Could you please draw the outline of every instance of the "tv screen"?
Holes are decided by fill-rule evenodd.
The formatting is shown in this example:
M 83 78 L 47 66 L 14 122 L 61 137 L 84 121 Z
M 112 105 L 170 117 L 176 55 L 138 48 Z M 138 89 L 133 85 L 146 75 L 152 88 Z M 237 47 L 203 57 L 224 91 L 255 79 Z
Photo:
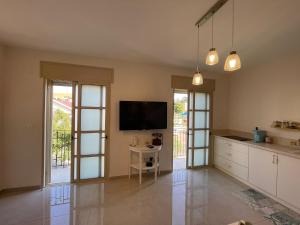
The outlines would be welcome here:
M 133 101 L 120 101 L 119 128 L 121 130 L 138 130 L 161 129 L 167 129 L 167 102 L 155 102 Z

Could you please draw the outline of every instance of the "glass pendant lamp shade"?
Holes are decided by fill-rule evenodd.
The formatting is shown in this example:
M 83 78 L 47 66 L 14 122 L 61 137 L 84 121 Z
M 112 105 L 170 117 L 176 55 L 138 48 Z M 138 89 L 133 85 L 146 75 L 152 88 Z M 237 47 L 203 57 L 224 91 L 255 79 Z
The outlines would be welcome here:
M 218 53 L 217 52 L 215 48 L 211 48 L 208 53 L 206 59 L 206 64 L 209 65 L 214 65 L 218 63 L 219 61 Z
M 226 71 L 233 71 L 237 70 L 241 68 L 241 61 L 239 55 L 235 52 L 237 51 L 231 51 L 227 58 L 226 59 L 224 67 L 225 72 Z
M 203 83 L 203 78 L 202 74 L 198 71 L 194 74 L 192 82 L 193 85 L 202 85 Z
M 194 85 L 202 85 L 203 83 L 203 77 L 201 73 L 199 72 L 199 68 L 197 65 L 197 69 L 193 76 L 192 83 Z M 199 24 L 198 26 L 198 32 L 197 47 L 197 63 L 199 63 Z

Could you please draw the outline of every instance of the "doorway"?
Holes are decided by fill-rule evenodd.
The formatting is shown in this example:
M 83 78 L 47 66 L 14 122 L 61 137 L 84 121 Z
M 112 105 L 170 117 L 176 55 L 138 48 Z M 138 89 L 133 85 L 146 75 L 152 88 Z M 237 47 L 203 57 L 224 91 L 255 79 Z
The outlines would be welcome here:
M 173 110 L 173 170 L 198 168 L 209 164 L 210 131 L 211 125 L 211 107 L 212 103 L 211 94 L 205 92 L 201 92 L 185 90 L 175 90 L 173 96 L 174 107 Z
M 188 148 L 187 155 L 187 168 L 195 168 L 204 166 L 208 165 L 209 161 L 210 134 L 211 120 L 211 111 L 212 99 L 209 93 L 193 91 L 188 91 L 188 133 L 187 144 Z
M 94 179 L 101 179 L 107 176 L 108 172 L 108 164 L 107 160 L 108 152 L 108 143 L 107 141 L 109 129 L 109 107 L 108 107 L 110 92 L 110 86 L 101 85 L 78 82 L 56 81 L 46 80 L 45 130 L 45 165 L 44 169 L 45 185 L 50 184 L 77 182 Z
M 53 184 L 70 182 L 71 168 L 71 135 L 72 113 L 72 86 L 70 83 L 56 82 L 52 82 L 51 89 L 50 109 L 51 111 L 51 141 L 50 158 L 49 156 L 50 164 L 50 170 L 49 183 Z
M 188 92 L 184 90 L 175 90 L 173 97 L 174 104 L 173 115 L 173 170 L 186 169 L 186 163 L 187 143 L 187 125 L 188 103 Z

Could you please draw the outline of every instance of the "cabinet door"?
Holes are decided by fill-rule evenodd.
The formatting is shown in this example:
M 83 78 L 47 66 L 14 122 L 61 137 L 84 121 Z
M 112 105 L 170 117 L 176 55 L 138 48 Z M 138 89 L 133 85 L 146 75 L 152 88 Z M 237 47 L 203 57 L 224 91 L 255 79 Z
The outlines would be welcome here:
M 300 171 L 300 160 L 298 159 L 293 158 L 281 155 L 279 155 L 278 158 L 278 171 L 277 192 L 277 197 L 296 207 L 300 209 L 300 181 L 299 177 Z
M 264 150 L 256 148 L 250 147 L 249 148 L 249 182 L 268 193 L 274 195 L 275 197 L 276 193 L 277 171 L 277 165 L 276 160 L 277 154 Z

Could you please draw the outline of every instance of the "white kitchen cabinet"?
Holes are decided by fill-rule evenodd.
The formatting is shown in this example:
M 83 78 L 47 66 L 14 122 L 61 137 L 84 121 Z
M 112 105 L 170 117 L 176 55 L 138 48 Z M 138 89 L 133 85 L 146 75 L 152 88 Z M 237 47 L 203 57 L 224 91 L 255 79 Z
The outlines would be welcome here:
M 214 147 L 215 155 L 220 155 L 218 156 L 226 157 L 227 154 L 228 156 L 228 145 L 227 140 L 220 138 L 216 137 L 214 143 Z
M 248 167 L 248 146 L 244 144 L 233 142 L 232 143 L 230 147 L 231 153 L 231 157 L 232 161 L 236 163 L 245 167 Z
M 215 140 L 215 160 L 214 160 L 216 167 L 230 174 L 242 179 L 246 181 L 248 180 L 248 147 L 247 145 L 238 143 L 233 141 L 221 138 L 216 137 Z
M 300 208 L 300 181 L 299 177 L 300 171 L 300 160 L 298 159 L 282 155 L 278 155 L 278 170 L 277 191 L 277 197 L 282 200 L 286 202 L 287 202 L 295 207 Z
M 249 182 L 255 186 L 261 189 L 274 196 L 276 196 L 277 171 L 277 154 L 275 153 L 264 150 L 258 148 L 250 147 L 249 145 Z

